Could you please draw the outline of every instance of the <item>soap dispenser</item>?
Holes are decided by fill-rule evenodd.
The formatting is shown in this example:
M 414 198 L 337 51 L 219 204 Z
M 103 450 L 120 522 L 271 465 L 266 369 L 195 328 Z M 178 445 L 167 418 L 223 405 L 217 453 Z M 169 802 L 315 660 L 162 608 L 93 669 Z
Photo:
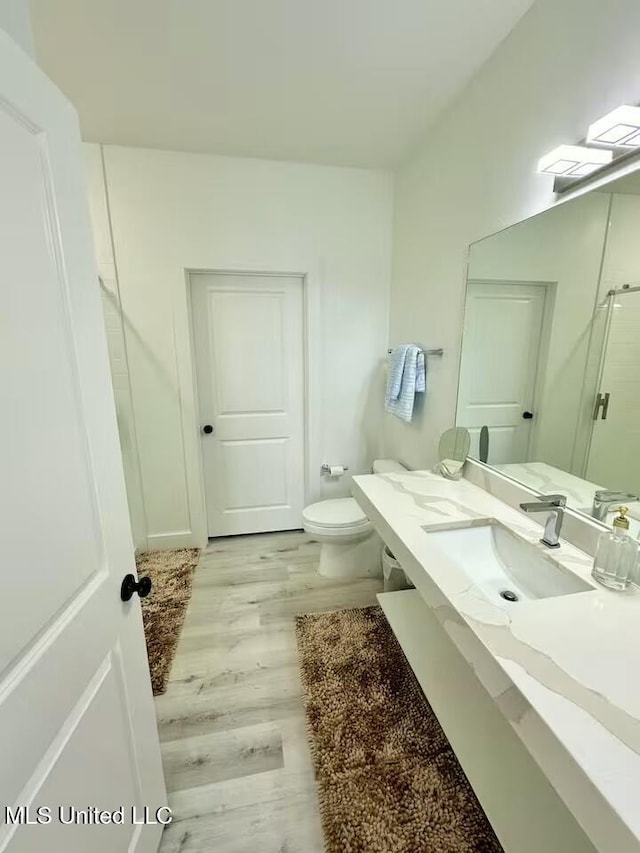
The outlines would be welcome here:
M 638 548 L 638 543 L 628 535 L 629 523 L 627 518 L 628 508 L 621 506 L 615 511 L 619 513 L 614 519 L 612 532 L 603 532 L 599 538 L 592 572 L 594 579 L 608 588 L 620 591 L 626 589 L 630 583 L 636 560 Z

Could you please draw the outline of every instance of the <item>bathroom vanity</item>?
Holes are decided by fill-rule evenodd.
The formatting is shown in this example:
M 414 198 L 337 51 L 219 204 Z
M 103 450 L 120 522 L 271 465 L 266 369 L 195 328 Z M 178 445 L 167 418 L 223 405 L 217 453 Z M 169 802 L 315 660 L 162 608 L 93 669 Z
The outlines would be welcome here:
M 380 594 L 381 606 L 506 852 L 511 853 L 628 853 L 640 851 L 640 590 L 633 586 L 623 594 L 598 587 L 590 577 L 592 557 L 565 540 L 553 551 L 540 543 L 542 517 L 532 518 L 467 479 L 451 482 L 427 471 L 354 477 L 352 492 L 415 586 L 415 590 Z

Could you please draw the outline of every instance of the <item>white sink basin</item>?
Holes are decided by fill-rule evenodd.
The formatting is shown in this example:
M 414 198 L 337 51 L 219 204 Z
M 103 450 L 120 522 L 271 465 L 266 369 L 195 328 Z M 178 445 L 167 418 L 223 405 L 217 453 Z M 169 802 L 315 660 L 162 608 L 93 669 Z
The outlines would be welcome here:
M 539 599 L 577 593 L 595 589 L 587 581 L 560 566 L 532 545 L 513 534 L 505 527 L 495 522 L 489 522 L 481 526 L 435 531 L 425 530 L 431 541 L 493 602 L 505 607 L 517 606 L 518 601 Z

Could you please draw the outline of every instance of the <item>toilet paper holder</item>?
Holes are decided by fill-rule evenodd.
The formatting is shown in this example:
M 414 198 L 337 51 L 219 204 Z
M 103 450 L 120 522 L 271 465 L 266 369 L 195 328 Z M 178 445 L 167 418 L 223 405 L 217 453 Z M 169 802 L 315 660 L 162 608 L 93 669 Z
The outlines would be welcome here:
M 321 474 L 326 474 L 330 475 L 332 467 L 338 467 L 336 466 L 331 466 L 327 463 L 321 463 L 320 470 Z M 348 466 L 340 466 L 344 472 L 348 471 Z

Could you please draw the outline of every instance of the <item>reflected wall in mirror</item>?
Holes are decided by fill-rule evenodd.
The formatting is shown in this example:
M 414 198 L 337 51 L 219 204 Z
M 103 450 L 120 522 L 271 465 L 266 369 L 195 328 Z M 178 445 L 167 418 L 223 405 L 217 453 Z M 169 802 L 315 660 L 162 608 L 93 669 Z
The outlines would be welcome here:
M 542 493 L 565 493 L 570 507 L 610 522 L 610 511 L 622 503 L 631 507 L 633 534 L 640 530 L 640 502 L 632 500 L 640 493 L 640 171 L 471 245 L 469 262 L 456 423 L 470 430 L 472 455 Z M 617 492 L 596 499 L 596 491 Z

